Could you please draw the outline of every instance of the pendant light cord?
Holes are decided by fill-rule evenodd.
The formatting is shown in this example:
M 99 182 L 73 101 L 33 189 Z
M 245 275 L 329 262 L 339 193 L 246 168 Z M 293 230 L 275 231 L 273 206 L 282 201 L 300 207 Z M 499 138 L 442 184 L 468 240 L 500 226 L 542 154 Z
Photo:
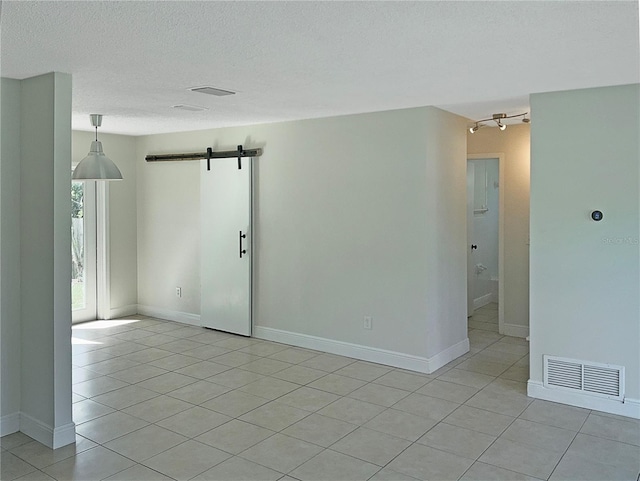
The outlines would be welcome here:
M 95 129 L 96 133 L 96 141 L 98 141 L 98 136 L 97 131 L 98 133 L 98 128 L 96 125 Z

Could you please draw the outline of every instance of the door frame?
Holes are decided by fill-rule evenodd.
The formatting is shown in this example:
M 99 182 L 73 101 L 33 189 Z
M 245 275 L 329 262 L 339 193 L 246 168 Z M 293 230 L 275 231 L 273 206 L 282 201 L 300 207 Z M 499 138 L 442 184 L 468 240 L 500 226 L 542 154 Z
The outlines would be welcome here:
M 83 226 L 84 274 L 85 308 L 72 309 L 72 323 L 75 324 L 95 320 L 97 316 L 98 302 L 97 266 L 98 246 L 97 232 L 98 218 L 98 199 L 96 185 L 85 181 L 72 181 L 76 183 L 82 183 L 83 191 Z
M 499 208 L 498 245 L 498 329 L 500 334 L 504 334 L 504 301 L 505 297 L 504 288 L 504 272 L 505 268 L 504 247 L 504 220 L 505 216 L 504 207 L 504 183 L 505 153 L 479 153 L 477 154 L 467 154 L 467 166 L 469 161 L 485 159 L 498 159 L 499 165 L 499 179 L 498 200 Z M 467 256 L 469 252 L 470 246 L 467 246 Z

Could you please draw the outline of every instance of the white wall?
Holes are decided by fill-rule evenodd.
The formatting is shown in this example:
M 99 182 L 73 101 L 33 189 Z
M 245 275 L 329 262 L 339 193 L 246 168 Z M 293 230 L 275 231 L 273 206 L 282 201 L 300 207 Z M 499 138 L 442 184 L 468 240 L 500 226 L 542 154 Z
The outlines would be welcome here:
M 529 212 L 530 190 L 530 125 L 511 125 L 504 131 L 494 128 L 481 129 L 473 134 L 467 133 L 467 146 L 469 154 L 504 153 L 504 177 L 500 192 L 504 197 L 504 267 L 503 283 L 504 297 L 504 321 L 505 333 L 524 337 L 528 336 L 529 316 Z
M 137 214 L 136 203 L 137 199 L 136 188 L 136 137 L 98 133 L 104 151 L 116 164 L 123 174 L 123 181 L 105 183 L 108 190 L 109 239 L 110 291 L 110 317 L 118 317 L 137 313 Z M 95 139 L 95 132 L 72 131 L 72 163 L 75 165 L 87 155 L 91 141 Z M 109 122 L 107 117 L 103 122 Z
M 465 120 L 443 111 L 430 107 L 387 112 L 195 132 L 139 137 L 138 146 L 138 293 L 140 306 L 194 317 L 199 315 L 200 298 L 199 229 L 199 165 L 195 163 L 145 163 L 145 154 L 202 151 L 211 145 L 216 150 L 232 150 L 239 144 L 264 148 L 264 155 L 255 162 L 254 323 L 260 328 L 333 340 L 430 359 L 455 344 L 464 353 L 466 327 Z M 363 330 L 363 316 L 373 316 L 373 330 Z M 175 297 L 175 286 L 182 286 L 183 298 Z
M 0 280 L 0 367 L 0 436 L 19 429 L 20 397 L 20 181 L 20 81 L 2 78 L 1 83 L 0 120 L 1 124 L 0 155 Z
M 614 401 L 600 408 L 606 411 L 621 410 L 640 418 L 640 295 L 639 240 L 640 89 L 638 85 L 622 86 L 532 95 L 531 175 L 531 353 L 530 394 L 541 397 L 555 394 L 539 388 L 542 381 L 542 358 L 544 354 L 625 366 L 627 403 L 623 405 Z M 593 222 L 589 213 L 596 208 L 604 213 L 603 221 Z M 586 398 L 570 400 L 576 404 L 589 402 Z

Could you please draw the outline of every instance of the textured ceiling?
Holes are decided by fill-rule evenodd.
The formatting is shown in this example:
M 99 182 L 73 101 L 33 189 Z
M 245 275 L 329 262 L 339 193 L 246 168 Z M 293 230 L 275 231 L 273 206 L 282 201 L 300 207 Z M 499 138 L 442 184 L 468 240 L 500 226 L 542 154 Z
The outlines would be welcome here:
M 49 1 L 3 1 L 1 12 L 1 76 L 21 79 L 54 70 L 73 74 L 73 129 L 91 130 L 88 113 L 105 114 L 101 131 L 135 135 L 190 130 L 433 105 L 477 120 L 496 112 L 519 113 L 528 108 L 528 93 L 640 82 L 638 2 L 518 1 L 327 2 Z M 190 92 L 187 88 L 206 85 L 238 92 L 234 96 L 216 97 Z M 185 112 L 171 108 L 178 103 L 208 107 L 204 112 Z

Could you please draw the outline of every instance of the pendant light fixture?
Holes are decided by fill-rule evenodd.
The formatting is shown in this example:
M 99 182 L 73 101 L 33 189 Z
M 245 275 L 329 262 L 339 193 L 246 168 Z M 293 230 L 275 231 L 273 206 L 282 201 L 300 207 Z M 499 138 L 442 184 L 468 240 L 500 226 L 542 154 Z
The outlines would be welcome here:
M 122 180 L 122 175 L 115 163 L 104 154 L 102 144 L 98 139 L 97 130 L 101 125 L 102 119 L 102 114 L 90 114 L 91 125 L 96 128 L 96 140 L 92 141 L 89 153 L 75 168 L 72 176 L 73 180 L 92 180 L 101 181 Z

